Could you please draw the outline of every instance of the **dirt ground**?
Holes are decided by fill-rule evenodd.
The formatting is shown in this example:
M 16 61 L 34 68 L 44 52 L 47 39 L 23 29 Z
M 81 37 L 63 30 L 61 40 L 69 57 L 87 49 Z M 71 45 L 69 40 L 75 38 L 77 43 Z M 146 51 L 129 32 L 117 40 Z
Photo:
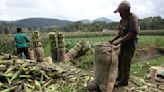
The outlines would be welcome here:
M 156 57 L 163 55 L 164 55 L 164 49 L 162 48 L 140 48 L 136 50 L 133 60 L 136 61 L 143 60 Z
M 163 83 L 159 83 L 155 82 L 157 83 L 151 83 L 153 84 L 149 83 L 148 83 L 142 86 L 139 86 L 135 84 L 130 81 L 129 80 L 129 85 L 124 87 L 115 87 L 113 91 L 114 92 L 164 92 L 164 81 Z
M 146 89 L 150 89 L 149 87 L 151 86 L 147 86 L 145 85 L 140 87 L 132 82 L 132 80 L 130 80 L 129 83 L 129 85 L 125 87 L 115 87 L 113 91 L 114 92 L 164 92 L 164 82 L 160 83 L 162 82 L 157 82 L 157 81 L 153 83 L 152 84 L 153 84 L 151 88 L 152 91 L 148 90 L 146 90 Z M 144 60 L 160 56 L 164 55 L 164 49 L 160 48 L 139 48 L 141 49 L 137 49 L 137 51 L 136 51 L 134 56 L 133 61 L 137 61 Z M 136 88 L 141 90 L 137 90 L 137 91 L 133 89 L 137 89 Z M 151 82 L 147 82 L 149 85 L 149 83 L 151 84 Z M 144 90 L 144 86 L 145 87 L 145 91 L 141 91 Z

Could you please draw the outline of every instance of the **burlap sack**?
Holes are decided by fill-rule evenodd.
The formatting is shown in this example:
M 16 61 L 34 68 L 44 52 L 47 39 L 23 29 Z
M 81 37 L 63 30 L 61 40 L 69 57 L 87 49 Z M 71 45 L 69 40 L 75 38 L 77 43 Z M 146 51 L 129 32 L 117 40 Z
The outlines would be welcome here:
M 28 49 L 30 59 L 33 60 L 34 60 L 35 56 L 34 55 L 34 50 L 31 48 Z
M 112 61 L 109 67 L 110 67 L 109 71 L 108 80 L 107 88 L 107 92 L 112 92 L 114 85 L 116 81 L 116 79 L 118 72 L 118 56 L 120 51 L 119 46 L 114 46 L 113 44 L 112 49 L 112 54 L 111 58 L 112 56 Z
M 57 47 L 51 47 L 51 53 L 53 62 L 56 62 L 57 60 Z
M 62 33 L 58 33 L 57 38 L 58 36 L 58 48 L 64 48 L 64 35 Z
M 112 92 L 114 84 L 116 79 L 118 67 L 117 68 L 118 64 L 118 59 L 119 47 L 114 46 L 109 44 L 110 43 L 104 43 L 100 44 L 97 44 L 95 50 L 95 57 L 94 68 L 95 76 L 95 80 L 96 86 L 97 84 L 101 92 Z
M 46 56 L 45 61 L 49 63 L 47 64 L 52 64 L 53 62 L 51 57 L 47 57 Z
M 44 49 L 41 47 L 37 47 L 35 48 L 34 49 L 35 55 L 37 59 L 38 62 L 43 62 L 44 60 L 45 55 L 44 54 Z
M 60 62 L 64 60 L 65 60 L 65 48 L 58 48 L 57 52 L 58 50 L 57 56 L 57 60 Z

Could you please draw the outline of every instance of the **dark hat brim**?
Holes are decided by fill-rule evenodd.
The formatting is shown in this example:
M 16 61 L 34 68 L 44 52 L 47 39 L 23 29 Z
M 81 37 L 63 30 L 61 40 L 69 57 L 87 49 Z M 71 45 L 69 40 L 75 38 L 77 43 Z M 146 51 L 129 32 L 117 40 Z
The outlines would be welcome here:
M 117 9 L 113 12 L 116 13 L 120 10 Z

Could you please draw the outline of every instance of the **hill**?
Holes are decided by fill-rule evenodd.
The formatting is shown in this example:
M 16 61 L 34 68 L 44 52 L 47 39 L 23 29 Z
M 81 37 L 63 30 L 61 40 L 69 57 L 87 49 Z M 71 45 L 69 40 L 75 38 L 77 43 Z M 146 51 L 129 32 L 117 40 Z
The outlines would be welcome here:
M 65 20 L 56 19 L 44 18 L 26 18 L 28 19 L 24 19 L 13 21 L 0 21 L 0 25 L 2 25 L 6 23 L 7 24 L 11 24 L 15 26 L 24 27 L 47 27 L 54 26 L 63 27 L 68 25 L 74 23 L 73 21 Z M 81 23 L 85 24 L 89 24 L 91 23 L 100 21 L 101 22 L 109 23 L 113 22 L 113 21 L 107 18 L 103 17 L 95 19 L 92 21 L 88 19 L 81 20 L 80 19 Z
M 105 17 L 101 17 L 96 19 L 95 19 L 92 21 L 88 19 L 84 19 L 79 21 L 84 24 L 89 24 L 95 22 L 100 22 L 111 23 L 115 21 L 112 21 L 112 20 Z
M 89 24 L 94 22 L 88 19 L 83 19 L 85 20 L 80 20 L 80 22 L 84 24 Z
M 99 22 L 112 23 L 113 21 L 105 17 L 100 17 L 102 18 L 98 18 L 93 20 L 94 22 L 98 22 L 99 20 Z
M 57 26 L 62 27 L 72 23 L 71 21 L 64 20 L 54 19 L 40 18 L 27 18 L 29 19 L 24 19 L 16 21 L 10 22 L 16 26 L 27 27 L 37 27 L 52 26 Z

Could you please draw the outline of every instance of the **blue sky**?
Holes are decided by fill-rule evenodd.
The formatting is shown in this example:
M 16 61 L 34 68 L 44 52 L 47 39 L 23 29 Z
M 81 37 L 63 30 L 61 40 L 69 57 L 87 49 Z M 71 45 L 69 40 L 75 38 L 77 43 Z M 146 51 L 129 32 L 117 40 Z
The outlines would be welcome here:
M 54 18 L 66 20 L 77 21 L 77 20 L 88 19 L 92 20 L 101 17 L 106 17 L 112 19 L 110 20 L 119 21 L 120 19 L 118 12 L 117 14 L 113 13 L 113 11 L 117 8 L 118 4 L 123 0 L 0 0 L 0 20 L 15 20 L 27 18 L 35 17 Z M 132 8 L 131 11 L 135 13 L 140 17 L 138 18 L 143 18 L 151 16 L 155 16 L 159 15 L 164 18 L 164 0 L 129 0 Z

